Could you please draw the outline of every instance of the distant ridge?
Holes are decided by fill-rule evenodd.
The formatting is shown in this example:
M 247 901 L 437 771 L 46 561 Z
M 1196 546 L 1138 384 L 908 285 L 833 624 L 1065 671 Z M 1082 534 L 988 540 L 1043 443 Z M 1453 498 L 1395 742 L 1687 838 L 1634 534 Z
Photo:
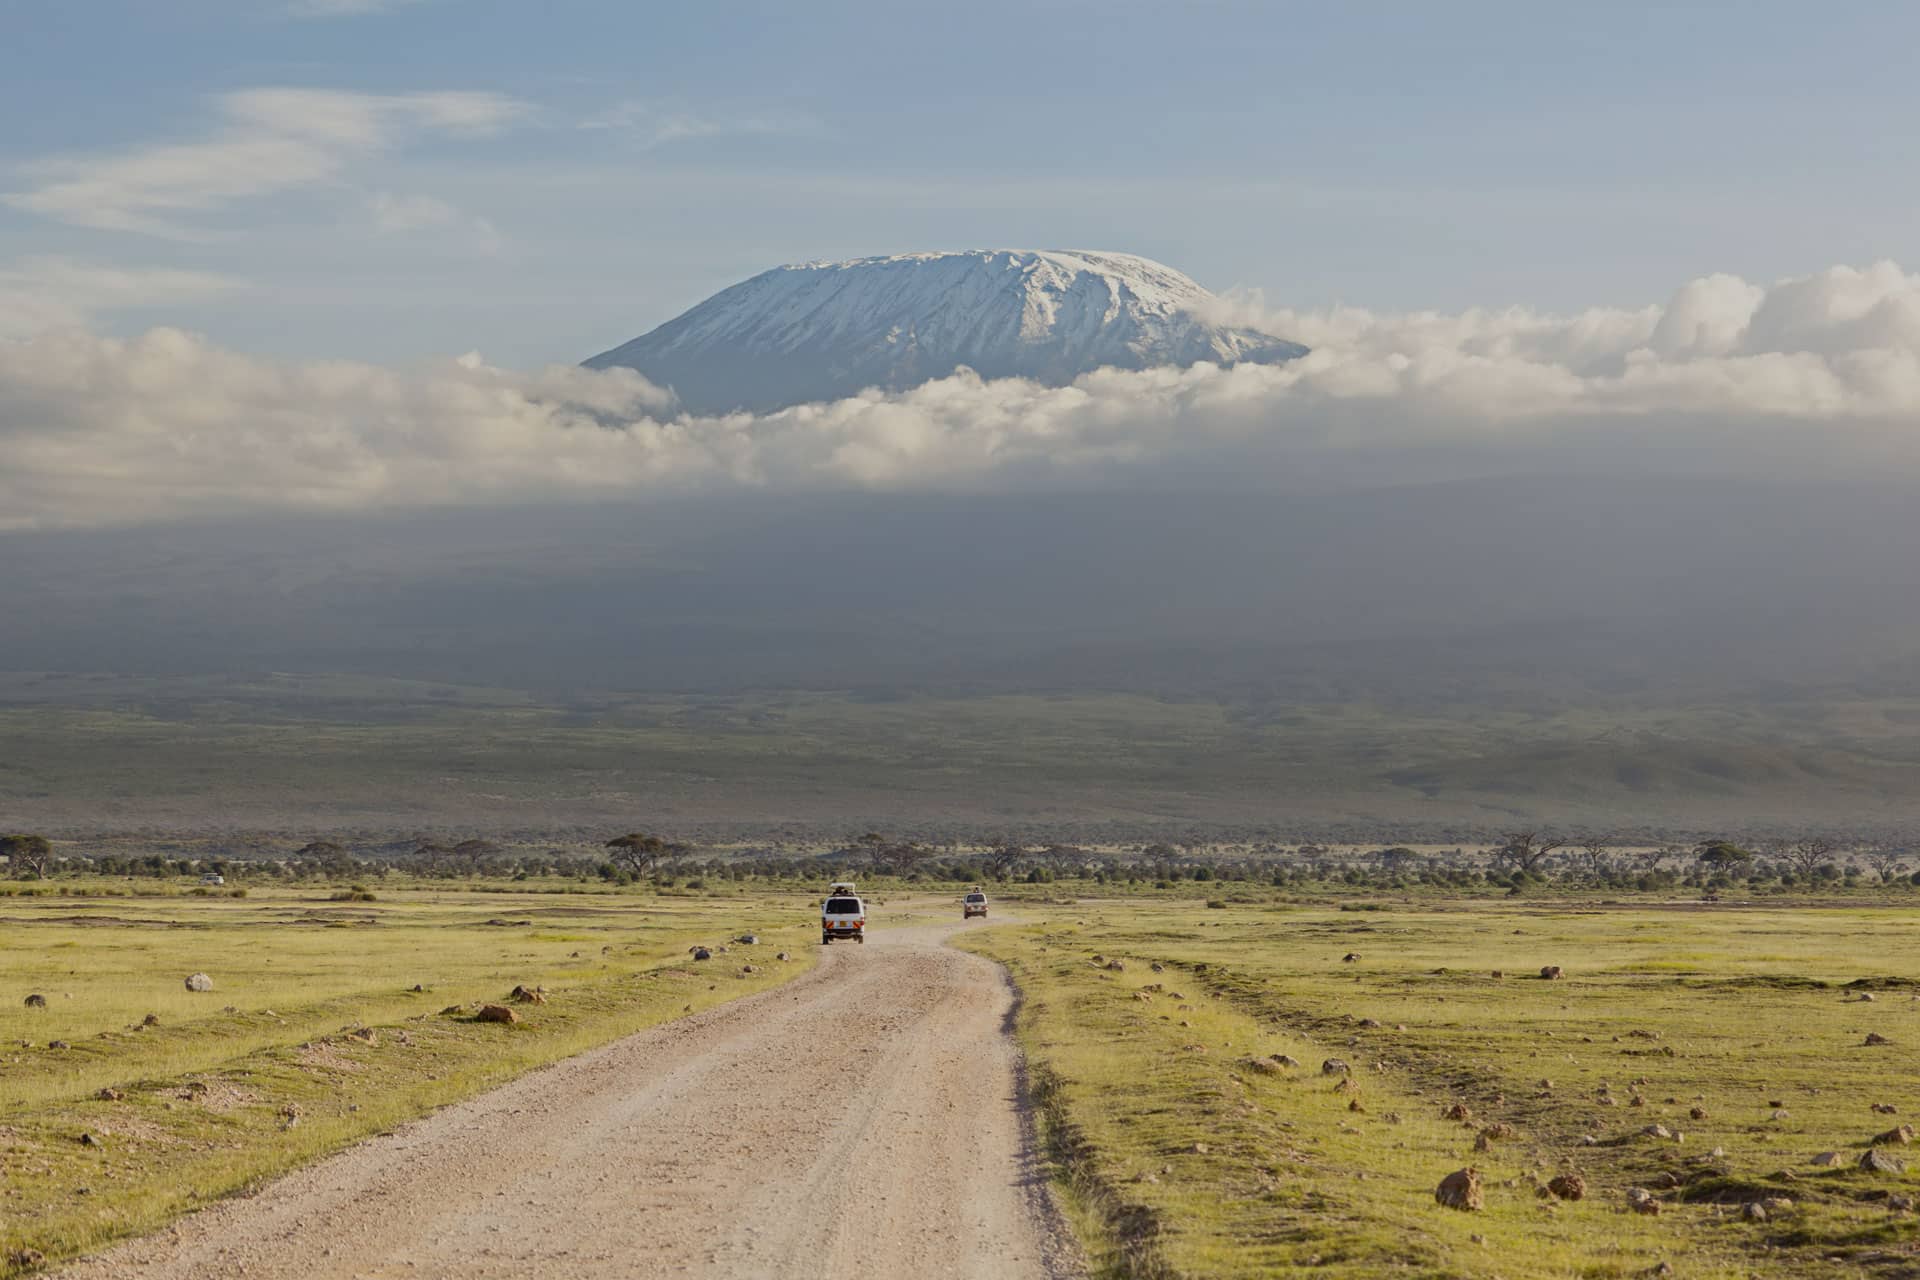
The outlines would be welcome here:
M 776 267 L 729 288 L 650 332 L 585 362 L 590 368 L 628 367 L 673 390 L 689 412 L 766 411 L 812 401 L 842 399 L 872 387 L 897 392 L 969 367 L 985 378 L 1022 377 L 1060 386 L 1101 367 L 1136 369 L 1199 363 L 1276 363 L 1306 354 L 1305 346 L 1248 328 L 1222 325 L 1207 319 L 1216 297 L 1182 273 L 1139 256 L 1105 252 L 983 250 L 908 254 Z

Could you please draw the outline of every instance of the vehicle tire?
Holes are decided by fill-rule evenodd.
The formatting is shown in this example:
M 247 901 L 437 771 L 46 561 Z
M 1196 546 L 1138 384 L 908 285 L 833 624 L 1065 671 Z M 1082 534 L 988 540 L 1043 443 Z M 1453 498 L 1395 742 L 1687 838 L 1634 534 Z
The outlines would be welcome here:
M 856 940 L 862 944 L 864 944 L 865 935 L 863 933 L 859 934 L 856 934 Z
M 831 944 L 831 935 L 823 932 L 822 939 L 822 946 Z

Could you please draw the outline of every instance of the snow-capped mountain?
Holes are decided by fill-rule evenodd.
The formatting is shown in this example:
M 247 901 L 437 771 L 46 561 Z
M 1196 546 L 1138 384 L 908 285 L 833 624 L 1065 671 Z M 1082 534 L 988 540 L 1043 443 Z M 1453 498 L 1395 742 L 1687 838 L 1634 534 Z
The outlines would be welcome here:
M 586 362 L 591 367 L 626 366 L 675 391 L 683 407 L 693 412 L 763 411 L 811 401 L 839 399 L 869 388 L 903 390 L 967 366 L 985 378 L 1020 376 L 1059 386 L 1102 366 L 1134 369 L 1208 361 L 1273 363 L 1303 355 L 1306 348 L 1262 332 L 1210 322 L 1212 294 L 1178 271 L 1132 254 L 1070 251 L 972 251 L 910 254 L 777 267 L 731 287 L 652 331 Z

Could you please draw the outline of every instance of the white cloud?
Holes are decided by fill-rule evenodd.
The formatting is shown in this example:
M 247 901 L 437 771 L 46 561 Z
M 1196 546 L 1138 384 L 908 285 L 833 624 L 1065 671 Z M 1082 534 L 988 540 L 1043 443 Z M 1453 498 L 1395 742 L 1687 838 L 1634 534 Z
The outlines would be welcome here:
M 406 371 L 346 363 L 273 363 L 164 328 L 127 342 L 67 331 L 0 345 L 0 516 L 15 526 L 160 521 L 217 513 L 571 500 L 692 491 L 827 489 L 1019 489 L 1223 481 L 1288 489 L 1331 483 L 1580 469 L 1591 465 L 1794 472 L 1813 467 L 1920 476 L 1920 277 L 1884 266 L 1833 270 L 1759 289 L 1717 276 L 1684 287 L 1668 306 L 1553 316 L 1515 309 L 1447 315 L 1264 311 L 1250 318 L 1316 344 L 1312 354 L 1286 365 L 1095 372 L 1062 389 L 960 374 L 899 395 L 870 394 L 758 416 L 674 418 L 666 396 L 632 373 L 562 367 L 529 374 L 492 369 L 474 357 Z
M 818 132 L 819 123 L 807 115 L 785 111 L 717 114 L 639 100 L 625 100 L 602 114 L 580 121 L 579 129 L 614 131 L 624 135 L 644 150 L 688 140 L 723 136 L 796 135 Z
M 503 244 L 497 228 L 488 220 L 468 213 L 436 197 L 376 192 L 368 197 L 367 208 L 379 233 L 385 235 L 407 235 L 430 232 L 454 237 L 472 252 L 487 255 L 497 253 Z
M 224 125 L 206 140 L 147 146 L 107 156 L 69 156 L 39 162 L 28 170 L 41 181 L 33 189 L 0 197 L 10 206 L 76 225 L 182 238 L 196 234 L 180 217 L 205 212 L 233 202 L 334 180 L 354 160 L 432 133 L 475 135 L 496 131 L 525 113 L 524 103 L 489 93 L 441 92 L 377 95 L 320 90 L 272 88 L 234 92 L 219 99 Z
M 124 308 L 146 307 L 198 300 L 241 288 L 241 282 L 226 276 L 184 270 L 123 268 L 56 257 L 42 257 L 0 265 L 0 339 L 19 338 L 54 329 L 85 327 L 97 314 Z

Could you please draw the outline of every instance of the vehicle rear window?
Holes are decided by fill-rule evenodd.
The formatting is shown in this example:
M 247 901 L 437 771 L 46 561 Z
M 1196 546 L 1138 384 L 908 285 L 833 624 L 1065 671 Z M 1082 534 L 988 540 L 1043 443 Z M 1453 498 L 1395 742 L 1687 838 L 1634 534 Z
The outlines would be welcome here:
M 967 895 L 965 900 L 969 903 L 984 903 L 986 900 L 984 894 L 975 893 Z
M 860 901 L 856 898 L 839 897 L 827 899 L 823 909 L 825 914 L 860 914 L 862 910 Z

